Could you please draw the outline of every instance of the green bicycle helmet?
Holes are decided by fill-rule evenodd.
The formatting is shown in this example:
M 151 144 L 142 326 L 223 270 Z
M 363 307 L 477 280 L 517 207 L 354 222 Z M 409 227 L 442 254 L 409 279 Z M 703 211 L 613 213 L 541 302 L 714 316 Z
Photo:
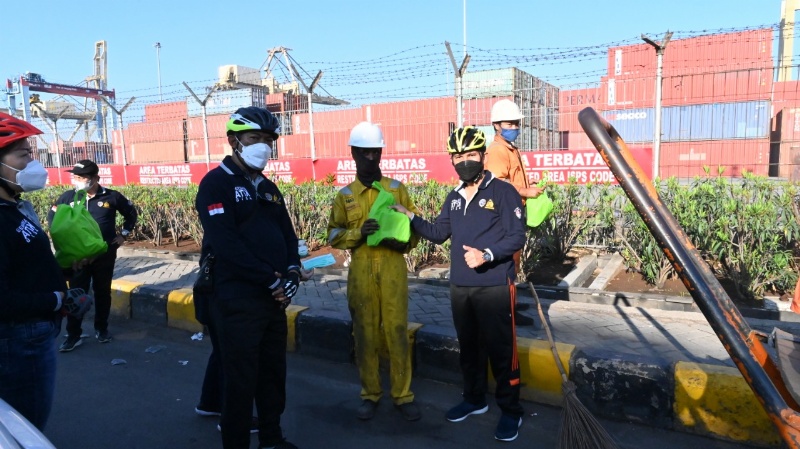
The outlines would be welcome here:
M 280 124 L 277 118 L 267 110 L 259 107 L 252 106 L 238 109 L 230 118 L 226 125 L 227 134 L 237 133 L 251 131 L 259 131 L 271 134 L 273 138 L 277 139 L 280 133 Z

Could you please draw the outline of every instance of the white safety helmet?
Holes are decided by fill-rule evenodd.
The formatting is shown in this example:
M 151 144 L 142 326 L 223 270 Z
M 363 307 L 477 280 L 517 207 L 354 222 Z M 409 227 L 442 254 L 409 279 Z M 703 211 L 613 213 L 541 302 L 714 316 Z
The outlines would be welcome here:
M 385 146 L 383 135 L 381 129 L 376 125 L 366 121 L 364 121 L 356 125 L 352 130 L 350 135 L 349 144 L 351 146 L 363 148 L 384 148 Z
M 508 99 L 498 100 L 492 107 L 490 120 L 494 123 L 505 121 L 513 121 L 522 120 L 524 117 L 521 112 L 519 107 L 512 101 Z

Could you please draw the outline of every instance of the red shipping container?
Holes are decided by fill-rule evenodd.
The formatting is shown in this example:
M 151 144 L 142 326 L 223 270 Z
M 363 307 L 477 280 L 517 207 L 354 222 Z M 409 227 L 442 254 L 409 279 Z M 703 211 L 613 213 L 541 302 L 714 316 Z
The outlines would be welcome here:
M 671 40 L 665 50 L 663 60 L 663 69 L 665 77 L 702 72 L 716 72 L 772 68 L 774 64 L 772 58 L 773 31 L 769 28 L 738 32 L 700 36 L 691 38 Z M 655 49 L 647 43 L 619 47 L 609 47 L 608 52 L 608 75 L 612 77 L 639 77 L 655 75 L 657 67 L 657 61 Z M 654 40 L 658 40 L 663 36 L 651 36 Z
M 232 149 L 226 137 L 209 137 L 209 152 L 211 161 L 220 161 L 226 156 L 232 154 Z M 205 140 L 201 137 L 196 139 L 189 139 L 187 142 L 187 148 L 188 158 L 190 162 L 205 162 L 206 160 Z
M 140 143 L 161 142 L 178 140 L 182 140 L 184 136 L 184 130 L 183 132 L 184 122 L 182 118 L 177 120 L 154 122 L 132 123 L 127 125 L 125 138 L 127 143 Z
M 350 147 L 348 143 L 350 131 L 348 130 L 324 132 L 319 133 L 315 132 L 315 146 L 316 158 L 351 158 Z M 299 137 L 297 141 L 292 142 L 291 151 L 297 153 L 302 154 L 303 150 L 303 146 L 308 145 L 310 148 L 310 143 L 307 139 L 305 143 Z M 288 145 L 286 151 L 290 151 Z M 308 139 L 307 133 L 304 137 Z
M 698 176 L 705 177 L 704 165 L 710 167 L 710 176 L 718 176 L 718 167 L 724 167 L 723 177 L 740 177 L 744 171 L 764 176 L 768 176 L 770 157 L 770 143 L 768 139 L 743 139 L 739 140 L 717 140 L 686 142 L 664 142 L 661 146 L 660 177 L 670 177 L 689 178 Z
M 384 126 L 416 125 L 425 124 L 443 124 L 454 123 L 456 119 L 456 105 L 454 97 L 441 97 L 437 98 L 387 103 L 382 103 L 362 106 L 365 120 Z
M 310 136 L 307 134 L 282 135 L 276 143 L 277 145 L 277 155 L 279 159 L 294 158 L 311 158 L 310 143 Z
M 130 144 L 126 142 L 126 150 L 128 158 L 127 160 L 128 164 L 142 164 L 160 162 L 184 162 L 184 141 L 145 142 Z
M 383 156 L 392 155 L 402 155 L 428 153 L 429 154 L 446 154 L 446 143 L 450 133 L 449 124 L 443 123 L 438 124 L 413 125 L 397 126 L 382 126 L 386 146 L 383 152 Z
M 152 123 L 166 121 L 173 121 L 186 118 L 188 115 L 188 109 L 186 101 L 179 101 L 177 102 L 161 103 L 145 105 L 145 122 Z
M 227 133 L 226 129 L 226 125 L 230 118 L 228 114 L 207 115 L 207 130 L 209 138 L 225 137 Z M 187 133 L 188 139 L 204 139 L 202 115 L 197 117 L 190 117 L 187 121 Z
M 313 112 L 314 129 L 315 133 L 322 133 L 346 130 L 349 131 L 357 124 L 365 119 L 361 108 L 351 108 L 339 110 Z M 308 113 L 298 113 L 292 115 L 292 134 L 308 134 L 310 127 Z

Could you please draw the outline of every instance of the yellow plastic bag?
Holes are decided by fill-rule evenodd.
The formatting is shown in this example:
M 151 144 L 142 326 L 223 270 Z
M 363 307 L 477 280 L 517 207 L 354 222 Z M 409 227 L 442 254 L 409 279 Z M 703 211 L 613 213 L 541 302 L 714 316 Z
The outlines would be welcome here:
M 55 256 L 57 261 L 62 268 L 71 267 L 74 262 L 104 254 L 108 248 L 107 244 L 103 239 L 99 226 L 89 212 L 86 205 L 87 197 L 85 190 L 78 190 L 76 194 L 72 205 L 66 204 L 59 204 L 54 215 L 50 229 L 51 238 L 56 249 Z
M 400 212 L 394 210 L 389 207 L 396 203 L 394 197 L 390 192 L 385 190 L 379 182 L 375 181 L 373 185 L 379 192 L 378 196 L 369 211 L 368 217 L 377 220 L 379 227 L 378 231 L 368 236 L 367 241 L 367 246 L 377 246 L 382 241 L 387 238 L 394 239 L 402 243 L 408 243 L 411 235 L 410 226 L 410 222 L 407 216 Z
M 540 195 L 534 198 L 528 198 L 526 201 L 526 220 L 527 226 L 534 228 L 539 226 L 550 214 L 553 210 L 554 206 L 552 201 L 545 191 L 540 194 Z M 546 181 L 542 180 L 537 187 L 544 188 Z

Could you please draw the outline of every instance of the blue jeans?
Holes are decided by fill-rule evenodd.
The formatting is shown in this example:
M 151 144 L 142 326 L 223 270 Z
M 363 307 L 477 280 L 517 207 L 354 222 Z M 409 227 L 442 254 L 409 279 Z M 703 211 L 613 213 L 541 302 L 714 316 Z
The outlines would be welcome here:
M 44 428 L 51 410 L 53 399 L 56 368 L 56 355 L 55 338 L 60 329 L 60 322 L 55 321 L 34 321 L 23 323 L 0 323 L 0 397 L 18 411 L 40 430 Z

